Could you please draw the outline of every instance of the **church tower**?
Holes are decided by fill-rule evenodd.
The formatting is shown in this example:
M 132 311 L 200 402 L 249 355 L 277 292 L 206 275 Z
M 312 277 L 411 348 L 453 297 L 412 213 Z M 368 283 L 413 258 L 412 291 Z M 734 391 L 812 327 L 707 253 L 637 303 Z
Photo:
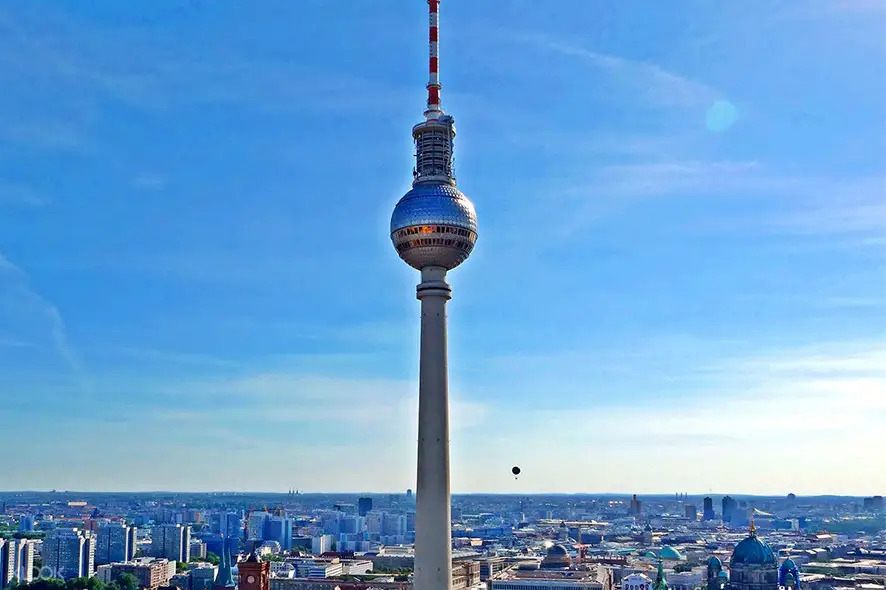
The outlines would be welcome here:
M 238 590 L 269 590 L 270 566 L 269 562 L 259 560 L 253 551 L 245 561 L 240 562 L 238 566 L 239 577 Z
M 663 564 L 661 560 L 659 560 L 656 578 L 655 582 L 653 586 L 653 590 L 670 590 L 664 573 Z
M 222 553 L 216 578 L 213 584 L 213 590 L 233 590 L 235 586 L 232 574 L 232 562 L 228 538 L 225 534 L 223 538 Z
M 721 560 L 715 556 L 711 556 L 707 562 L 707 575 L 706 579 L 707 583 L 707 590 L 725 590 L 728 580 L 727 576 L 723 569 Z
M 800 586 L 800 580 L 798 567 L 792 559 L 788 558 L 783 562 L 779 568 L 779 586 L 787 590 L 799 590 Z

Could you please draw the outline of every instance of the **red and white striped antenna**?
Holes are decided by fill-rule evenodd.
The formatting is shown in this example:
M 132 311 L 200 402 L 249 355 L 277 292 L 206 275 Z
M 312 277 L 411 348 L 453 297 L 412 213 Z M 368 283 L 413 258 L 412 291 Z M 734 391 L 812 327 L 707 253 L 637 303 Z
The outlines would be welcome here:
M 427 85 L 428 95 L 426 115 L 430 118 L 435 117 L 441 112 L 440 105 L 440 93 L 438 47 L 439 33 L 439 0 L 427 0 L 429 7 L 429 80 Z

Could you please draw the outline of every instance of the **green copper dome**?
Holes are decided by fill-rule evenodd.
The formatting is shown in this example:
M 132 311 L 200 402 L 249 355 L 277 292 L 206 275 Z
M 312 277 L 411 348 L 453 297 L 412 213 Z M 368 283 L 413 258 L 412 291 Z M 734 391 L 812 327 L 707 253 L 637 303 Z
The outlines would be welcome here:
M 753 531 L 749 536 L 740 542 L 735 548 L 730 563 L 732 567 L 737 564 L 752 565 L 772 565 L 777 566 L 777 558 L 769 545 L 760 540 Z
M 664 546 L 659 553 L 659 558 L 664 560 L 675 561 L 679 561 L 684 559 L 683 555 L 676 549 L 670 546 Z

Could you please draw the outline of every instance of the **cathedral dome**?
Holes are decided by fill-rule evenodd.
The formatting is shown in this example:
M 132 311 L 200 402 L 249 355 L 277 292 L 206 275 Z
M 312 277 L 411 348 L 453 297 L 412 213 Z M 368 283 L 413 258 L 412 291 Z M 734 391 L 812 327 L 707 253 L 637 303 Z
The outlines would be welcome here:
M 542 562 L 540 567 L 544 569 L 565 568 L 571 566 L 571 560 L 565 547 L 559 544 L 555 544 L 549 548 L 545 557 Z
M 664 546 L 659 553 L 659 558 L 664 560 L 673 561 L 680 561 L 684 559 L 683 555 L 676 549 L 670 546 Z
M 797 567 L 795 563 L 791 558 L 786 558 L 780 567 L 781 570 L 786 571 L 793 569 L 797 569 Z
M 734 566 L 737 564 L 750 565 L 777 565 L 777 559 L 770 546 L 762 541 L 752 532 L 750 536 L 741 541 L 735 548 L 729 565 Z

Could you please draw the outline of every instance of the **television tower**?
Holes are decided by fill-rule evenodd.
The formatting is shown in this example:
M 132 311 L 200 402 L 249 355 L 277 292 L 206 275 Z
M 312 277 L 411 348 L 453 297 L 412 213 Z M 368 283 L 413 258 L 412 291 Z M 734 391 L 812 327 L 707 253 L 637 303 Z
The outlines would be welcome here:
M 446 303 L 451 297 L 451 289 L 446 280 L 447 272 L 462 263 L 470 254 L 477 238 L 477 221 L 473 203 L 457 189 L 452 167 L 453 143 L 455 135 L 454 118 L 441 110 L 438 68 L 438 16 L 439 0 L 427 0 L 429 8 L 429 73 L 427 107 L 424 121 L 414 126 L 412 130 L 416 150 L 412 189 L 399 200 L 392 214 L 390 236 L 399 256 L 408 264 L 421 272 L 421 281 L 417 288 L 417 296 L 421 304 L 419 409 L 414 590 L 448 590 L 451 586 L 451 509 L 449 463 L 449 426 Z

